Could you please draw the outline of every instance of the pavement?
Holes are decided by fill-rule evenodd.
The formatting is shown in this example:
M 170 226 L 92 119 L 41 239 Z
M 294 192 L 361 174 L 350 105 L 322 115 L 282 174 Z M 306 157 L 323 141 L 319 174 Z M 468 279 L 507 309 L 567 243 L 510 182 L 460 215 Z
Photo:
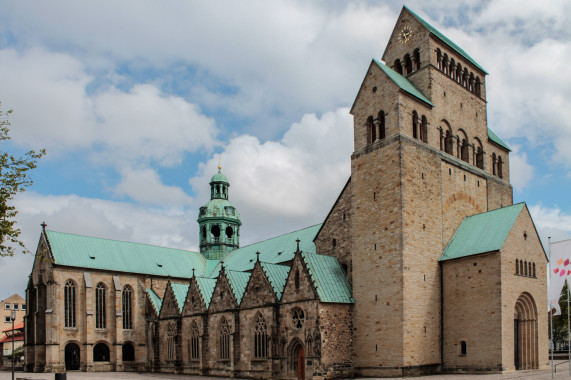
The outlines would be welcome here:
M 207 377 L 153 373 L 113 372 L 74 372 L 67 372 L 66 380 L 104 379 L 137 380 L 176 380 L 180 379 L 193 380 L 215 380 L 226 379 L 222 377 Z M 539 370 L 519 371 L 502 374 L 451 374 L 423 376 L 421 380 L 509 380 L 513 379 L 534 380 L 548 380 L 552 379 L 552 373 L 550 367 L 549 369 Z M 55 380 L 55 374 L 51 373 L 26 373 L 17 371 L 14 378 L 15 379 Z M 553 379 L 567 379 L 571 378 L 568 362 L 560 361 L 556 361 L 556 371 L 553 375 Z M 0 374 L 0 380 L 12 380 L 11 371 L 2 371 Z

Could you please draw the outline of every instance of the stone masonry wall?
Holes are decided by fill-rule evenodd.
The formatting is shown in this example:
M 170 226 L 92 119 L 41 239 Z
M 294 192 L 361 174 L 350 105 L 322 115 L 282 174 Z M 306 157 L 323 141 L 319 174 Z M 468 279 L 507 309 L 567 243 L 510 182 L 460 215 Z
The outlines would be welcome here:
M 502 290 L 501 283 L 501 260 L 499 252 L 446 261 L 442 264 L 444 280 L 444 355 L 443 362 L 445 371 L 499 371 L 502 366 L 501 320 L 503 311 L 501 305 Z M 461 341 L 466 342 L 466 355 L 461 354 Z M 509 312 L 512 317 L 514 312 Z

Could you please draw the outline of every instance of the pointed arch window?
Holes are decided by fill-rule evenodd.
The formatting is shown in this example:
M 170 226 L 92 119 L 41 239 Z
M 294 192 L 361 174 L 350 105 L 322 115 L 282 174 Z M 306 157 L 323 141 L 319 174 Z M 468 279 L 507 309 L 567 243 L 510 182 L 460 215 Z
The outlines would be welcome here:
M 298 270 L 296 270 L 295 273 L 294 277 L 294 281 L 295 289 L 298 290 L 299 290 L 300 286 L 300 275 Z
M 230 359 L 230 327 L 226 319 L 223 318 L 220 325 L 219 346 L 219 358 L 222 360 L 226 360 Z
M 176 324 L 172 323 L 168 325 L 167 338 L 167 360 L 175 360 L 176 358 L 176 347 L 177 329 Z
M 106 288 L 103 283 L 99 283 L 96 287 L 96 327 L 101 329 L 106 328 Z
M 196 321 L 193 321 L 191 325 L 190 338 L 190 359 L 194 359 L 195 360 L 199 359 L 199 330 Z
M 69 327 L 73 328 L 76 327 L 76 286 L 75 282 L 71 280 L 67 280 L 64 286 L 64 307 L 65 327 Z
M 258 314 L 255 327 L 254 346 L 254 358 L 268 358 L 268 338 L 267 325 L 265 320 L 261 314 Z
M 123 288 L 122 297 L 122 314 L 123 322 L 122 320 L 123 329 L 133 329 L 132 306 L 132 289 L 128 284 Z

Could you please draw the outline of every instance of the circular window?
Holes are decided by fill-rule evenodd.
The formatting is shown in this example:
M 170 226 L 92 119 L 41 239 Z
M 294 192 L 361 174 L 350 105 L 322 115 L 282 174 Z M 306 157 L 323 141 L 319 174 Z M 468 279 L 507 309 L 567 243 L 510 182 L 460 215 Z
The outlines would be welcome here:
M 304 313 L 302 309 L 296 307 L 296 308 L 292 309 L 291 314 L 291 319 L 292 323 L 295 328 L 299 329 L 303 328 L 305 317 Z

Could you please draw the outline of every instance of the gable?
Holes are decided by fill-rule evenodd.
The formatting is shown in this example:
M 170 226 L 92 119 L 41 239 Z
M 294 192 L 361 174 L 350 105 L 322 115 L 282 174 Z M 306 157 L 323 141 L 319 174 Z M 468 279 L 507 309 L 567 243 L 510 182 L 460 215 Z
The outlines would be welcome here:
M 282 303 L 303 301 L 308 300 L 314 300 L 318 298 L 310 276 L 306 269 L 301 256 L 301 253 L 297 253 L 294 259 L 288 276 L 281 300 Z
M 351 115 L 355 115 L 355 111 L 357 106 L 363 99 L 367 97 L 366 92 L 370 92 L 374 86 L 382 86 L 384 92 L 392 95 L 394 91 L 394 96 L 398 96 L 397 95 L 399 88 L 393 81 L 389 79 L 373 58 L 368 68 L 364 78 L 360 86 L 356 97 L 353 103 L 349 112 Z M 372 78 L 376 76 L 381 76 L 386 79 L 378 83 Z
M 211 313 L 224 311 L 230 309 L 234 309 L 239 305 L 235 298 L 230 284 L 226 275 L 226 271 L 222 270 L 219 274 L 215 287 L 213 291 L 208 311 Z
M 180 310 L 174 293 L 170 283 L 167 286 L 159 315 L 159 318 L 162 319 L 172 317 L 176 317 L 180 316 Z
M 147 295 L 147 299 L 150 306 L 156 317 L 157 316 L 158 316 L 160 312 L 162 305 L 162 299 L 151 289 L 145 289 Z
M 193 314 L 206 312 L 207 308 L 195 278 L 190 281 L 188 292 L 184 304 L 183 311 L 183 315 L 186 316 L 193 315 Z
M 217 281 L 216 279 L 210 278 L 199 277 L 195 277 L 196 283 L 200 292 L 203 301 L 207 309 L 209 307 L 212 297 Z
M 257 262 L 251 275 L 243 296 L 240 306 L 242 308 L 248 308 L 257 307 L 277 302 L 278 300 L 259 262 Z

